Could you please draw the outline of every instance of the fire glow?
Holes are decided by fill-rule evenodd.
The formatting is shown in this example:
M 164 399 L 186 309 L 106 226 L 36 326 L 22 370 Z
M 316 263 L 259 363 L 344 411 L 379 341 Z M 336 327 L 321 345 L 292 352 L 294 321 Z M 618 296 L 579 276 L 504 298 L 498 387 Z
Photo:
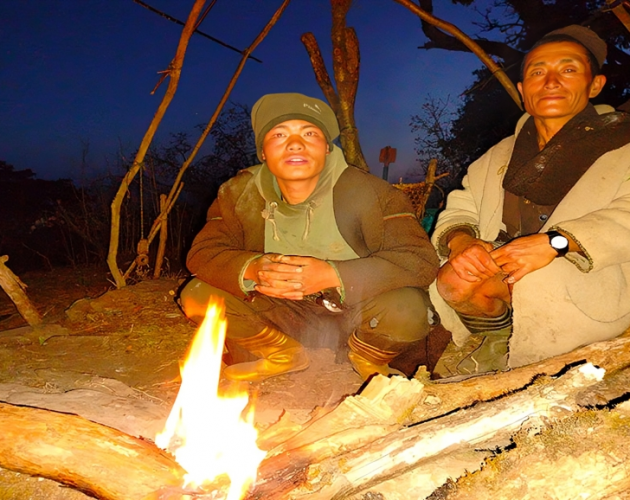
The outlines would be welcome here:
M 257 432 L 253 424 L 253 407 L 242 415 L 249 402 L 248 392 L 240 392 L 222 397 L 218 395 L 222 354 L 226 331 L 223 300 L 212 297 L 204 320 L 193 340 L 186 361 L 181 369 L 182 383 L 163 432 L 157 435 L 155 441 L 158 446 L 172 453 L 178 462 L 186 471 L 185 486 L 198 487 L 222 474 L 229 476 L 230 484 L 227 500 L 240 500 L 255 481 L 258 466 L 266 454 L 256 446 Z

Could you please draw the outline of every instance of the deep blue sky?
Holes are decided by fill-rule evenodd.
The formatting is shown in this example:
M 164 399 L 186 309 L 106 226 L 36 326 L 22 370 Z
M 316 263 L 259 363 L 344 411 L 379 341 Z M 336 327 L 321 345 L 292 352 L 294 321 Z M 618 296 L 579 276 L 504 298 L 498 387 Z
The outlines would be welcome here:
M 166 87 L 165 83 L 153 97 L 150 93 L 158 78 L 157 72 L 167 67 L 175 52 L 182 27 L 166 20 L 129 0 L 7 0 L 0 2 L 0 158 L 20 170 L 28 168 L 44 179 L 92 177 L 106 171 L 116 173 L 116 155 L 132 153 L 138 146 Z M 427 95 L 457 98 L 472 80 L 471 71 L 481 65 L 474 55 L 436 50 L 428 51 L 416 49 L 426 41 L 418 18 L 396 2 L 385 0 L 356 0 L 348 16 L 348 24 L 356 29 L 361 47 L 361 69 L 355 116 L 364 153 L 373 173 L 381 175 L 382 165 L 377 162 L 380 148 L 389 145 L 398 149 L 398 161 L 390 167 L 390 182 L 417 166 L 410 124 L 410 115 L 418 113 Z M 254 53 L 264 64 L 249 61 L 229 99 L 251 106 L 265 92 L 300 92 L 323 99 L 299 36 L 308 31 L 315 33 L 331 73 L 330 56 L 330 33 L 331 17 L 329 0 L 293 0 L 278 23 Z M 169 132 L 190 131 L 196 140 L 195 124 L 207 123 L 241 56 L 199 36 L 193 36 L 187 53 L 179 88 L 155 139 L 166 142 Z M 248 47 L 282 0 L 220 0 L 199 29 L 237 47 Z M 471 9 L 452 5 L 450 0 L 436 0 L 436 14 L 474 35 L 479 30 L 470 23 L 480 17 Z M 193 0 L 146 0 L 151 5 L 185 21 Z M 86 173 L 80 170 L 83 145 L 89 143 Z

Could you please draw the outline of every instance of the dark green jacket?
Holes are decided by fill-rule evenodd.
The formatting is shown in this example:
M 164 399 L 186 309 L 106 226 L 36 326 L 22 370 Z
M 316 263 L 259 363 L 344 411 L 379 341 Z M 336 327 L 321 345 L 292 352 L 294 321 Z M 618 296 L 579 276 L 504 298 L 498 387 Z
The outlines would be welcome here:
M 333 190 L 333 201 L 336 223 L 342 236 L 360 258 L 346 261 L 335 261 L 345 292 L 345 303 L 352 305 L 371 297 L 402 287 L 417 287 L 426 289 L 437 275 L 438 258 L 425 232 L 413 214 L 413 209 L 406 195 L 383 180 L 353 167 L 348 167 L 340 176 Z M 239 275 L 248 261 L 264 252 L 264 219 L 261 214 L 266 205 L 253 181 L 253 174 L 244 170 L 221 186 L 218 196 L 208 211 L 207 223 L 194 240 L 187 258 L 187 265 L 190 271 L 203 281 L 237 296 L 245 296 L 239 285 Z

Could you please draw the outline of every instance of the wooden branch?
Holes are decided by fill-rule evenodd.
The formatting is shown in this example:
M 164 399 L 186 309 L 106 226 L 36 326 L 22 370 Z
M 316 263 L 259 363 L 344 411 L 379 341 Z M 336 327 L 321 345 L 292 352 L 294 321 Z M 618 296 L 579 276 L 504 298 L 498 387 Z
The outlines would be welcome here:
M 26 286 L 5 264 L 10 258 L 6 255 L 0 257 L 0 287 L 4 290 L 15 305 L 19 313 L 30 326 L 34 327 L 40 324 L 42 320 L 40 315 L 36 308 L 29 299 L 25 292 Z
M 126 282 L 118 267 L 117 258 L 120 233 L 120 210 L 129 186 L 139 170 L 158 127 L 176 92 L 188 43 L 195 29 L 197 20 L 205 3 L 205 0 L 195 0 L 194 4 L 182 32 L 175 56 L 169 67 L 170 81 L 164 96 L 142 140 L 133 163 L 129 170 L 124 177 L 111 205 L 111 225 L 110 242 L 107 263 L 117 288 L 125 287 Z
M 630 13 L 626 9 L 624 4 L 628 2 L 622 2 L 620 3 L 616 0 L 607 0 L 607 4 L 610 6 L 614 5 L 611 10 L 616 16 L 619 20 L 626 28 L 630 32 Z
M 473 52 L 488 68 L 506 90 L 510 96 L 521 110 L 523 109 L 521 103 L 520 95 L 513 83 L 505 73 L 483 49 L 476 42 L 454 25 L 436 17 L 421 8 L 410 0 L 393 0 L 405 7 L 425 21 L 451 34 Z
M 353 166 L 370 171 L 361 149 L 358 132 L 354 116 L 354 108 L 358 85 L 360 62 L 359 44 L 354 29 L 346 27 L 346 16 L 351 4 L 351 0 L 331 0 L 332 15 L 333 19 L 331 35 L 333 46 L 333 70 L 337 91 L 333 86 L 316 40 L 312 33 L 306 33 L 300 38 L 308 52 L 317 82 L 336 115 L 340 129 L 340 140 L 346 161 Z
M 150 442 L 130 436 L 119 431 L 87 420 L 79 416 L 0 403 L 0 467 L 22 473 L 49 478 L 64 484 L 72 486 L 104 500 L 141 500 L 165 487 L 179 488 L 183 483 L 184 471 L 170 456 Z
M 181 191 L 180 183 L 185 172 L 191 164 L 199 150 L 202 146 L 215 123 L 242 71 L 250 53 L 261 43 L 278 20 L 290 2 L 290 0 L 283 0 L 283 2 L 263 29 L 248 48 L 243 51 L 241 60 L 212 116 L 190 154 L 180 168 L 167 199 L 167 206 L 172 208 L 177 197 Z M 149 245 L 158 233 L 161 220 L 161 213 L 155 220 L 148 237 Z M 135 266 L 133 262 L 126 272 L 124 276 L 128 276 Z
M 311 63 L 315 73 L 316 80 L 334 112 L 337 115 L 340 109 L 339 98 L 334 88 L 327 70 L 317 41 L 315 37 L 312 33 L 308 32 L 301 36 L 301 40 L 305 47 L 309 55 Z
M 182 26 L 185 26 L 185 23 L 173 17 L 168 14 L 153 7 L 140 0 L 133 0 L 134 2 L 150 11 L 155 13 L 166 19 Z M 197 29 L 193 32 L 202 36 L 222 46 L 234 51 L 242 54 L 243 51 L 224 42 L 216 38 Z M 262 63 L 261 60 L 253 56 L 249 56 L 249 58 L 257 62 Z

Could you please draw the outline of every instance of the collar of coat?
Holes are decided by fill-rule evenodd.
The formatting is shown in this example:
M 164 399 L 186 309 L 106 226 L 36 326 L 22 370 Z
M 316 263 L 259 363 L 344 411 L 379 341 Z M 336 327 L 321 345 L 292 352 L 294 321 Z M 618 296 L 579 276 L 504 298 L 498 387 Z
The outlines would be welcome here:
M 536 130 L 533 117 L 526 115 L 519 121 L 514 148 L 503 183 L 504 189 L 516 195 L 521 196 L 539 205 L 557 205 L 594 162 L 605 153 L 620 148 L 630 142 L 630 115 L 616 112 L 608 106 L 597 109 L 589 104 L 584 110 L 574 117 L 539 151 Z

